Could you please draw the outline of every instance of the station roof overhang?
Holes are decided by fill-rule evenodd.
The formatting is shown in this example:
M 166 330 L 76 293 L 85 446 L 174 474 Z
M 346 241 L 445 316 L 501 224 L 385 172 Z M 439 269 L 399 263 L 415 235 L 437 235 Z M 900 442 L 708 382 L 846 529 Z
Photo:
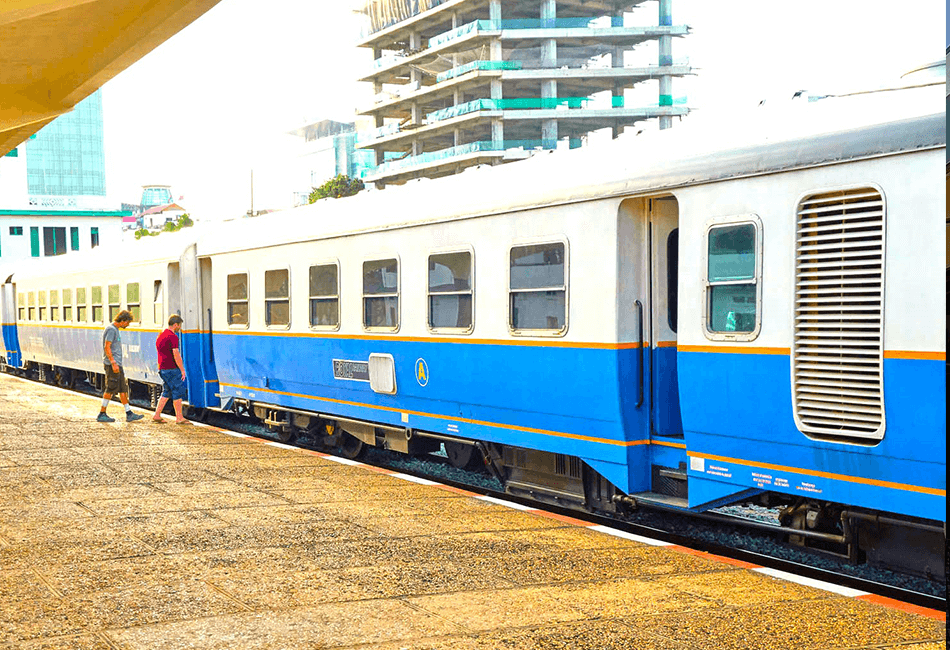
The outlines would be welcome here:
M 0 6 L 0 153 L 10 151 L 58 116 L 71 111 L 76 104 L 217 4 L 220 0 L 153 0 L 147 3 L 133 0 L 5 0 Z

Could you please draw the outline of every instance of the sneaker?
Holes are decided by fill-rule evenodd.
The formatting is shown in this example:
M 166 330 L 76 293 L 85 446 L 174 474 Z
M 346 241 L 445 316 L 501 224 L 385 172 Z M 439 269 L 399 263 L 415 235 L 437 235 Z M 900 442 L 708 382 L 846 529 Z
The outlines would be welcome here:
M 144 416 L 140 414 L 137 414 L 133 412 L 128 412 L 126 416 L 127 422 L 131 422 L 139 420 L 144 418 Z
M 115 419 L 110 417 L 104 412 L 99 412 L 97 419 L 98 422 L 107 423 L 115 422 Z

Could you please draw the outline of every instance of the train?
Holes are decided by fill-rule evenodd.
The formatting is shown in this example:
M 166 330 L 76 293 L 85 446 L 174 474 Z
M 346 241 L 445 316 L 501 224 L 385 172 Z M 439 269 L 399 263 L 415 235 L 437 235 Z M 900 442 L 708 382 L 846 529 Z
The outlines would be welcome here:
M 183 316 L 182 345 L 193 417 L 220 410 L 256 418 L 284 442 L 304 434 L 325 448 L 352 458 L 373 446 L 411 455 L 444 451 L 453 466 L 484 466 L 514 495 L 570 509 L 616 515 L 641 507 L 692 515 L 743 502 L 775 508 L 788 541 L 812 550 L 939 580 L 946 578 L 946 319 L 941 304 L 939 216 L 946 208 L 938 171 L 947 151 L 942 85 L 765 107 L 733 116 L 693 117 L 673 129 L 622 136 L 599 146 L 536 155 L 527 160 L 335 199 L 272 214 L 188 229 L 118 246 L 31 261 L 0 277 L 1 369 L 67 385 L 81 379 L 102 387 L 101 329 L 122 309 L 135 319 L 123 336 L 132 391 L 158 396 L 155 339 L 171 313 Z

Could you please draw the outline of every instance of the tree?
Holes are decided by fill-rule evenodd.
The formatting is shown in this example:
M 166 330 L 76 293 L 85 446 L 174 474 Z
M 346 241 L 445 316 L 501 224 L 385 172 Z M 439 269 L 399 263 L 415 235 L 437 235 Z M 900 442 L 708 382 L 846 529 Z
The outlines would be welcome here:
M 330 179 L 320 186 L 313 189 L 309 196 L 309 203 L 313 203 L 320 199 L 329 197 L 336 198 L 340 198 L 354 195 L 364 189 L 364 183 L 359 179 L 352 179 L 344 174 L 340 174 Z

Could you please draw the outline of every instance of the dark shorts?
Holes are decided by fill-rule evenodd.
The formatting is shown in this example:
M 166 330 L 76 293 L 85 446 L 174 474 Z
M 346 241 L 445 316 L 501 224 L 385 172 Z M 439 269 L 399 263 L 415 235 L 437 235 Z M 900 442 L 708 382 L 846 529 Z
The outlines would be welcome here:
M 177 368 L 173 369 L 165 369 L 158 371 L 163 381 L 163 389 L 161 397 L 165 398 L 169 398 L 175 401 L 187 398 L 187 388 L 181 377 L 181 371 Z
M 104 365 L 106 381 L 105 393 L 112 394 L 121 394 L 129 392 L 128 383 L 123 369 L 120 365 L 118 373 L 114 372 L 111 365 Z

